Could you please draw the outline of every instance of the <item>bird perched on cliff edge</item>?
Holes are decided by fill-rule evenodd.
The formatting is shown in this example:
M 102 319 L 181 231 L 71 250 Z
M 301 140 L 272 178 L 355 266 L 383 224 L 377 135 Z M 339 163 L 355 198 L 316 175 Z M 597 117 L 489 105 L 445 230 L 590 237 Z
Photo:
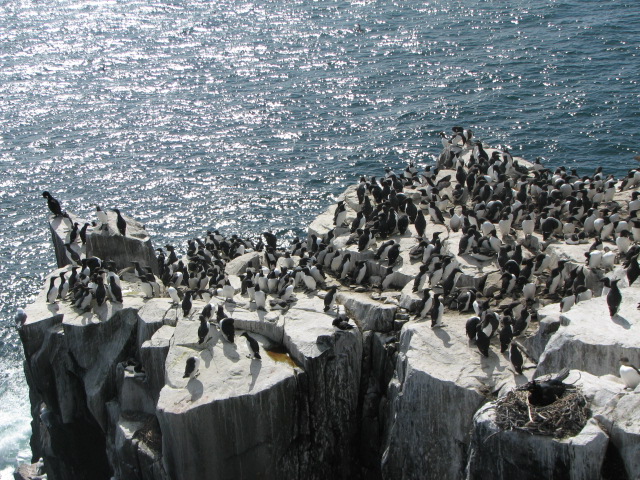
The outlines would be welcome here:
M 47 199 L 47 203 L 48 207 L 55 217 L 64 216 L 62 211 L 60 202 L 51 195 L 48 191 L 44 191 L 42 194 L 43 197 Z
M 119 232 L 122 236 L 126 236 L 126 234 L 127 222 L 116 207 L 111 210 L 117 214 L 117 219 L 116 224 Z

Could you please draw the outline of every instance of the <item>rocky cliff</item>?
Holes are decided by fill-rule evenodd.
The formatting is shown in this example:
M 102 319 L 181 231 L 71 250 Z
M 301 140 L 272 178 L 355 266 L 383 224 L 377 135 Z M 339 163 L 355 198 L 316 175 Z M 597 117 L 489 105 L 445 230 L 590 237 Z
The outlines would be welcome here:
M 522 291 L 505 289 L 503 253 L 459 250 L 465 234 L 450 225 L 452 214 L 446 211 L 444 225 L 431 218 L 428 198 L 451 199 L 457 171 L 445 168 L 419 176 L 406 169 L 401 202 L 409 198 L 429 219 L 422 235 L 413 224 L 378 235 L 363 249 L 349 227 L 365 207 L 355 186 L 309 225 L 309 239 L 273 249 L 243 242 L 238 254 L 231 253 L 240 240 L 215 238 L 220 234 L 208 231 L 206 245 L 190 244 L 184 257 L 158 260 L 143 227 L 130 219 L 130 234 L 119 236 L 113 215 L 106 226 L 93 225 L 85 244 L 74 243 L 75 261 L 65 245 L 73 217 L 49 219 L 59 267 L 49 278 L 71 278 L 71 268 L 87 276 L 74 302 L 47 299 L 50 280 L 36 301 L 26 309 L 27 321 L 20 329 L 33 416 L 32 450 L 50 479 L 337 478 L 548 478 L 640 478 L 640 431 L 636 413 L 640 390 L 627 390 L 617 375 L 620 356 L 640 360 L 640 330 L 637 311 L 640 293 L 636 286 L 625 286 L 619 315 L 610 317 L 600 278 L 625 278 L 624 255 L 616 255 L 615 270 L 595 266 L 582 272 L 592 297 L 567 309 L 564 296 L 550 294 L 544 286 L 559 264 L 567 277 L 584 264 L 591 242 L 572 242 L 566 235 L 543 240 L 540 225 L 528 236 L 516 222 L 502 238 L 500 246 L 523 253 L 519 267 L 543 254 L 547 264 L 533 275 L 535 299 L 524 299 Z M 565 366 L 573 369 L 569 380 L 582 388 L 590 402 L 591 418 L 576 437 L 558 439 L 499 429 L 493 414 L 496 400 L 532 379 L 556 372 Z M 464 331 L 473 307 L 462 308 L 460 296 L 469 292 L 501 313 L 501 328 L 512 310 L 538 312 L 515 342 L 525 357 L 523 374 L 517 374 L 495 331 L 486 357 Z M 519 184 L 536 185 L 539 168 L 522 160 L 505 173 L 515 193 Z M 275 278 L 274 270 L 295 289 L 269 288 L 264 309 L 251 296 L 255 286 Z M 432 327 L 431 312 L 420 312 L 427 298 L 438 292 L 445 303 L 442 324 Z M 430 245 L 438 245 L 438 259 L 417 289 L 413 286 Z M 622 189 L 605 207 L 626 212 L 630 189 Z M 118 281 L 123 295 L 120 302 L 108 287 L 103 304 L 95 298 L 100 285 Z M 392 239 L 398 246 L 398 257 L 390 267 L 387 255 L 377 255 L 378 247 Z M 207 337 L 200 343 L 201 315 L 211 306 Z M 223 316 L 234 319 L 235 339 L 231 340 L 220 322 Z M 259 360 L 241 335 L 245 331 L 259 344 Z M 335 306 L 324 307 L 329 286 L 336 285 Z M 308 268 L 317 265 L 327 278 L 310 280 Z M 460 154 L 466 172 L 471 170 L 473 151 Z M 197 360 L 197 370 L 189 375 L 184 371 L 190 357 Z M 192 302 L 170 298 L 170 290 L 193 297 Z M 168 263 L 178 265 L 168 277 L 162 271 Z M 485 182 L 497 189 L 500 182 L 489 175 Z M 365 264 L 366 276 L 359 281 L 356 271 Z M 444 168 L 451 158 L 446 150 L 440 160 Z M 450 206 L 478 205 L 468 199 Z M 447 278 L 435 279 L 441 267 Z M 606 245 L 617 254 L 616 242 Z M 146 273 L 131 265 L 136 260 Z M 198 270 L 199 261 L 209 266 Z

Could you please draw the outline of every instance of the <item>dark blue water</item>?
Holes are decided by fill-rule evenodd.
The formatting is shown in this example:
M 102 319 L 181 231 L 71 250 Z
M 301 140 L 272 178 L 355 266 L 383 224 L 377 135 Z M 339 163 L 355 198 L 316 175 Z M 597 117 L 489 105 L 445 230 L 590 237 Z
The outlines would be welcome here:
M 89 217 L 92 203 L 119 208 L 143 221 L 158 243 L 169 241 L 178 243 L 211 227 L 252 235 L 269 228 L 286 237 L 302 232 L 309 220 L 360 174 L 379 174 L 385 165 L 401 165 L 411 159 L 425 166 L 439 153 L 439 133 L 457 123 L 473 129 L 477 137 L 494 146 L 506 146 L 528 159 L 541 156 L 551 165 L 570 164 L 586 174 L 599 164 L 618 176 L 634 165 L 638 153 L 640 2 L 625 1 L 353 1 L 177 1 L 139 2 L 126 0 L 89 2 L 4 0 L 0 2 L 0 221 L 0 289 L 2 330 L 0 352 L 0 471 L 28 454 L 29 416 L 20 345 L 12 326 L 14 310 L 30 301 L 53 263 L 41 190 L 50 190 L 67 209 Z M 365 32 L 354 31 L 358 22 Z

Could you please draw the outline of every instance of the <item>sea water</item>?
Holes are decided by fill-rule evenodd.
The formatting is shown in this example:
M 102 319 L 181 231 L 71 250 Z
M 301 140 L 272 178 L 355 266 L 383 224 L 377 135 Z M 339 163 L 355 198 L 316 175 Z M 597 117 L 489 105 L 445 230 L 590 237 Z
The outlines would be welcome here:
M 32 300 L 54 263 L 42 190 L 48 190 L 69 210 L 91 220 L 94 204 L 117 208 L 145 223 L 157 246 L 170 242 L 179 246 L 210 228 L 254 237 L 268 228 L 284 239 L 304 234 L 306 225 L 362 174 L 379 176 L 385 166 L 401 168 L 410 160 L 427 166 L 440 151 L 440 131 L 462 124 L 488 145 L 508 148 L 531 161 L 539 156 L 550 166 L 576 167 L 581 174 L 590 174 L 598 164 L 618 176 L 636 165 L 633 157 L 638 154 L 640 2 L 595 0 L 484 1 L 462 0 L 343 1 L 279 0 L 261 1 L 5 0 L 0 3 L 0 307 L 0 468 L 7 479 L 17 459 L 29 459 L 30 414 L 21 347 L 13 323 L 14 310 Z

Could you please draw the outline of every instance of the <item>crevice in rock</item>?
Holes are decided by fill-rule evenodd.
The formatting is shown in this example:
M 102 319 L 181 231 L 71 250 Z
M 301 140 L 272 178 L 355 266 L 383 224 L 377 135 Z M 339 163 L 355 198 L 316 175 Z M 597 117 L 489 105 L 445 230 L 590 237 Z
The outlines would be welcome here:
M 601 470 L 601 475 L 603 480 L 628 480 L 629 478 L 626 471 L 623 459 L 613 441 L 609 440 Z

